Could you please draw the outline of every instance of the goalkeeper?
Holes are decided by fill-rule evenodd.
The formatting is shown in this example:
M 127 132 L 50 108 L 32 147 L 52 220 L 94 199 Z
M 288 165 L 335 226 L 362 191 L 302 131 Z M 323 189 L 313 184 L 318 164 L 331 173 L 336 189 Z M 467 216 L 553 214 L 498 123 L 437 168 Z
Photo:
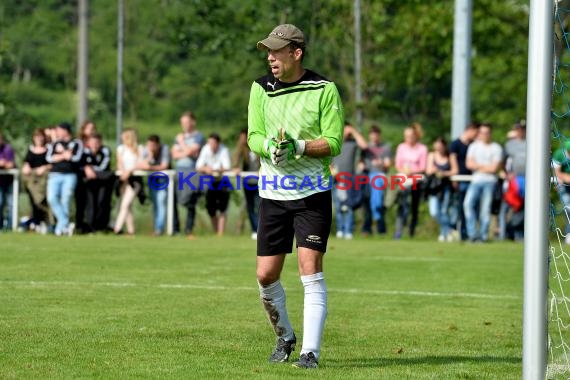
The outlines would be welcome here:
M 316 368 L 319 360 L 321 341 L 327 310 L 327 294 L 323 272 L 323 256 L 326 249 L 332 218 L 329 164 L 332 156 L 340 154 L 344 119 L 342 104 L 335 84 L 316 73 L 303 68 L 302 62 L 305 54 L 305 40 L 303 32 L 291 24 L 278 25 L 264 40 L 257 42 L 257 49 L 266 50 L 270 74 L 259 78 L 252 84 L 248 109 L 248 143 L 252 151 L 261 155 L 259 224 L 257 246 L 257 278 L 262 302 L 276 335 L 276 346 L 269 358 L 269 362 L 286 362 L 298 343 L 287 313 L 284 289 L 279 281 L 286 254 L 292 253 L 294 237 L 297 245 L 299 271 L 304 290 L 304 317 L 302 346 L 299 359 L 292 365 L 302 368 Z M 297 185 L 307 180 L 320 186 L 280 187 L 285 176 L 295 179 Z

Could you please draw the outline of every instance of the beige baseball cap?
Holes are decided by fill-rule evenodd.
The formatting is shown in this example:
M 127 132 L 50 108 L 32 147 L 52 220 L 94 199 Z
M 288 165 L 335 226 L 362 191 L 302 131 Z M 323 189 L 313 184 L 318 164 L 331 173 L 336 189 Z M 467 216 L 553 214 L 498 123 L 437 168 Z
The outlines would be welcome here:
M 269 49 L 274 50 L 278 50 L 284 47 L 293 42 L 301 46 L 305 46 L 305 40 L 303 32 L 298 28 L 291 24 L 282 24 L 273 29 L 273 31 L 263 40 L 257 42 L 257 48 L 260 50 Z

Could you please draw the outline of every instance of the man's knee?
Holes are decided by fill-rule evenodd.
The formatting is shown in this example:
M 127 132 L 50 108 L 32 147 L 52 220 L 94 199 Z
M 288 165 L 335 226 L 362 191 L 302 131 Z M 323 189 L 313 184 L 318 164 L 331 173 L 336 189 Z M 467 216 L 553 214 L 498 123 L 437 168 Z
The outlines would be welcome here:
M 280 276 L 280 274 L 274 271 L 270 271 L 258 268 L 257 271 L 257 281 L 258 281 L 260 285 L 265 286 L 269 285 L 279 280 Z

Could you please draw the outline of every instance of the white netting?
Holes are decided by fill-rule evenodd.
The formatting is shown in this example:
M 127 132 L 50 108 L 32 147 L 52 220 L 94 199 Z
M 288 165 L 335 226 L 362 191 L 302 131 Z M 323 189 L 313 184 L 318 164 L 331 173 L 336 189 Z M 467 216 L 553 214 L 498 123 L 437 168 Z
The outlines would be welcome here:
M 570 185 L 559 182 L 553 169 L 550 191 L 550 223 L 551 227 L 549 261 L 549 311 L 548 332 L 549 354 L 547 372 L 547 379 L 570 379 L 570 257 L 568 253 L 570 249 L 570 234 L 567 227 L 570 222 L 569 214 L 570 206 Z M 568 31 L 568 24 L 570 20 L 570 1 L 555 1 L 553 91 L 553 107 L 551 128 L 552 144 L 552 155 L 570 140 L 568 133 L 568 125 L 570 121 L 570 43 Z

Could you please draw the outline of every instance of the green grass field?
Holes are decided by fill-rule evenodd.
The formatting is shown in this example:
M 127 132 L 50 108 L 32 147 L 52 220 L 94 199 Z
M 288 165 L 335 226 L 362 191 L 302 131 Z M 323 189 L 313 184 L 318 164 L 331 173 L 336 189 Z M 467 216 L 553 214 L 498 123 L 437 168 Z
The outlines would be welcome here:
M 176 236 L 171 238 L 96 236 L 65 238 L 27 234 L 3 234 L 0 238 L 0 379 L 34 378 L 172 378 L 189 379 L 316 377 L 338 379 L 514 379 L 521 378 L 522 279 L 523 245 L 511 243 L 492 243 L 485 245 L 445 244 L 428 241 L 395 241 L 376 239 L 341 241 L 331 238 L 325 261 L 325 271 L 329 295 L 329 310 L 319 370 L 303 371 L 288 365 L 271 365 L 265 362 L 274 345 L 274 336 L 259 301 L 255 277 L 255 243 L 245 237 L 234 236 L 222 238 L 203 236 L 192 242 Z M 287 290 L 289 313 L 298 338 L 302 337 L 302 291 L 294 255 L 288 259 L 282 280 Z

